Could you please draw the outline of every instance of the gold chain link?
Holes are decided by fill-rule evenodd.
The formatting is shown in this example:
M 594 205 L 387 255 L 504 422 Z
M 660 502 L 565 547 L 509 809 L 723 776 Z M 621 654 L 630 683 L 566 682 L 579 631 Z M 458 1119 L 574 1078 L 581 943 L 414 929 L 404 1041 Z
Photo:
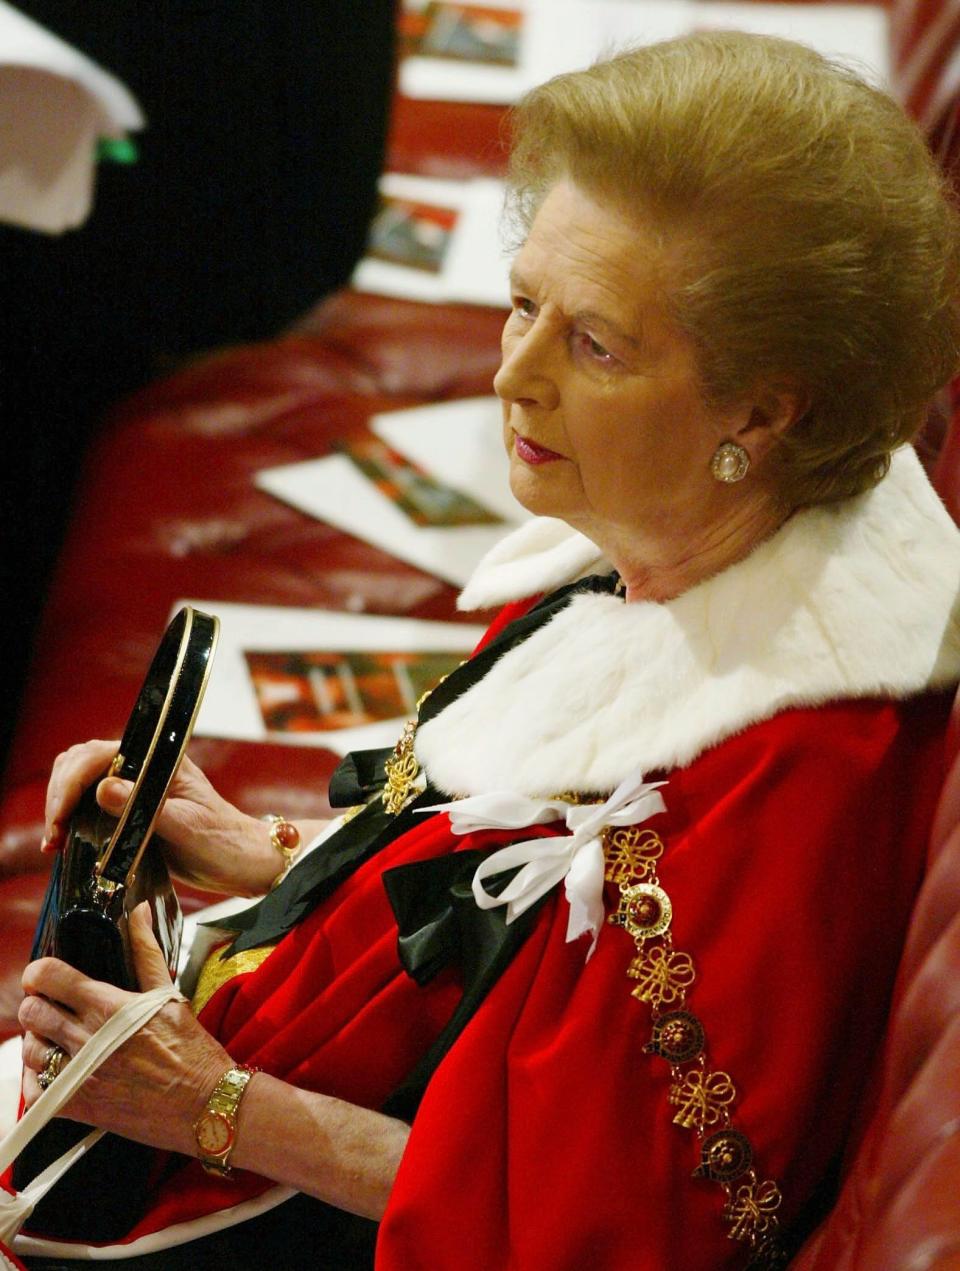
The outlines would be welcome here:
M 607 880 L 619 888 L 619 904 L 607 921 L 624 929 L 633 939 L 636 951 L 626 971 L 636 983 L 631 996 L 650 1006 L 653 1030 L 645 1051 L 663 1058 L 671 1065 L 671 1084 L 667 1102 L 676 1110 L 672 1121 L 681 1128 L 694 1131 L 700 1143 L 700 1163 L 693 1176 L 717 1182 L 726 1196 L 722 1214 L 729 1238 L 744 1244 L 751 1252 L 750 1268 L 767 1271 L 785 1264 L 777 1212 L 783 1200 L 778 1184 L 772 1180 L 761 1180 L 753 1167 L 754 1154 L 749 1139 L 732 1125 L 731 1109 L 738 1092 L 730 1074 L 709 1068 L 706 1055 L 706 1035 L 701 1021 L 686 1009 L 688 992 L 697 978 L 692 956 L 674 948 L 672 933 L 673 905 L 656 872 L 665 845 L 654 831 L 634 827 L 607 827 L 602 834 Z

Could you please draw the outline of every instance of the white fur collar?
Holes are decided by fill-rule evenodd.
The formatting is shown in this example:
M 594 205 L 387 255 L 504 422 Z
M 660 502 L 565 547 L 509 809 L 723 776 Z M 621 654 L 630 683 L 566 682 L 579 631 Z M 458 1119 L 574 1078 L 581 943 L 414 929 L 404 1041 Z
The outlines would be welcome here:
M 709 746 L 788 707 L 872 695 L 904 697 L 960 679 L 960 534 L 927 481 L 911 449 L 896 454 L 889 475 L 875 490 L 843 503 L 802 510 L 745 559 L 666 604 L 624 602 L 609 595 L 581 594 L 534 635 L 499 660 L 484 679 L 419 730 L 416 750 L 434 785 L 451 793 L 472 794 L 503 788 L 540 796 L 567 789 L 610 790 L 638 766 L 647 771 L 684 765 Z M 487 606 L 550 590 L 603 565 L 596 545 L 560 522 L 541 518 L 524 525 L 485 557 L 460 599 L 463 607 Z

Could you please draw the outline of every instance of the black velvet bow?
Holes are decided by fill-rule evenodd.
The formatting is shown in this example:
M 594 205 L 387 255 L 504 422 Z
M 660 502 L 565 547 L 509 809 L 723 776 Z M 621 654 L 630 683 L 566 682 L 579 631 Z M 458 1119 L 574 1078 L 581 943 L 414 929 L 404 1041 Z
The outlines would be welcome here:
M 387 1100 L 384 1112 L 411 1121 L 430 1077 L 532 929 L 545 896 L 508 925 L 505 906 L 485 910 L 477 906 L 472 891 L 472 879 L 478 865 L 490 854 L 489 850 L 470 850 L 386 870 L 382 879 L 399 926 L 398 952 L 403 969 L 422 986 L 450 964 L 459 964 L 463 986 L 462 997 L 447 1024 L 422 1059 Z M 518 871 L 513 868 L 485 881 L 486 890 L 497 896 Z

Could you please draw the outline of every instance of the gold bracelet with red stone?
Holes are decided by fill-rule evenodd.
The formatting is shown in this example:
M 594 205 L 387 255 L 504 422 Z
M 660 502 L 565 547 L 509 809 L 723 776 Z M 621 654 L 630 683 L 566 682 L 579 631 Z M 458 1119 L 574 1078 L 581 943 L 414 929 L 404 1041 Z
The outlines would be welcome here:
M 270 824 L 270 842 L 280 855 L 283 863 L 281 869 L 270 885 L 271 892 L 284 879 L 299 853 L 301 845 L 301 836 L 296 826 L 277 814 L 267 813 L 262 819 Z
M 687 1009 L 687 993 L 697 976 L 691 955 L 674 948 L 671 929 L 674 908 L 657 875 L 657 865 L 665 846 L 655 831 L 633 826 L 604 829 L 603 842 L 607 880 L 619 887 L 619 907 L 607 920 L 632 936 L 636 951 L 626 973 L 636 983 L 631 996 L 651 1007 L 652 1037 L 644 1052 L 665 1059 L 671 1066 L 670 1104 L 677 1109 L 672 1122 L 696 1133 L 701 1157 L 692 1177 L 718 1183 L 726 1196 L 722 1214 L 729 1238 L 744 1244 L 750 1251 L 749 1267 L 764 1271 L 786 1265 L 777 1212 L 783 1199 L 776 1181 L 762 1180 L 755 1167 L 753 1148 L 747 1136 L 734 1127 L 730 1111 L 738 1092 L 728 1073 L 710 1068 L 706 1055 L 706 1035 L 701 1021 Z

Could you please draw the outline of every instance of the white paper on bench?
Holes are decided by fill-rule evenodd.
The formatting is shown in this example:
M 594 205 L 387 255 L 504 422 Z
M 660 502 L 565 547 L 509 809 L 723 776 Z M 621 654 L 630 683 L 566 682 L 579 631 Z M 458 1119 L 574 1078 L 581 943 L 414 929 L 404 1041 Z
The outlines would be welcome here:
M 281 606 L 236 604 L 213 600 L 191 599 L 178 601 L 172 612 L 187 603 L 221 618 L 219 643 L 194 735 L 327 748 L 340 755 L 358 749 L 392 745 L 397 739 L 405 719 L 399 718 L 355 728 L 313 732 L 267 733 L 244 655 L 248 651 L 280 652 L 291 651 L 470 651 L 484 632 L 483 625 L 437 622 Z
M 504 524 L 448 527 L 421 527 L 410 519 L 359 470 L 350 458 L 340 454 L 263 470 L 255 476 L 255 485 L 276 497 L 460 588 L 465 585 L 482 556 L 527 515 L 507 494 L 507 461 L 502 449 L 500 408 L 496 398 L 482 398 L 418 408 L 419 419 L 413 426 L 401 424 L 401 448 L 437 478 L 455 485 L 495 512 L 512 518 Z M 429 421 L 429 438 L 410 453 L 411 435 L 424 420 Z M 473 469 L 464 464 L 466 457 L 476 460 Z
M 515 499 L 509 488 L 509 461 L 503 444 L 501 403 L 496 397 L 477 397 L 382 413 L 371 417 L 370 428 L 376 435 L 441 482 L 463 491 L 506 520 L 516 523 L 529 518 L 529 514 Z
M 506 308 L 509 302 L 509 255 L 501 240 L 500 227 L 505 188 L 502 182 L 493 179 L 443 180 L 389 172 L 380 179 L 379 188 L 382 195 L 455 210 L 458 214 L 439 272 L 434 273 L 366 255 L 355 269 L 351 284 L 358 290 L 402 298 L 439 303 L 471 303 Z
M 526 22 L 520 32 L 519 66 L 515 67 L 482 64 L 456 59 L 414 56 L 404 58 L 400 67 L 400 88 L 404 95 L 415 98 L 500 104 L 514 101 L 527 86 L 527 77 L 524 69 L 525 57 L 530 38 L 529 28 Z M 529 8 L 524 0 L 483 0 L 484 7 L 513 10 Z M 424 8 L 426 0 L 405 0 L 404 9 L 419 10 Z

